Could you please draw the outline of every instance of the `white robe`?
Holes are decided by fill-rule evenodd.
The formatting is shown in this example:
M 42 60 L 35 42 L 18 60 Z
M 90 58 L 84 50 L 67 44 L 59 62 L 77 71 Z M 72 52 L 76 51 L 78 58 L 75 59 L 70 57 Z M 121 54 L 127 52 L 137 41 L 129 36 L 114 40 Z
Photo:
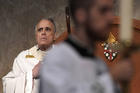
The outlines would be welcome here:
M 32 70 L 36 64 L 38 64 L 39 61 L 42 61 L 43 57 L 44 56 L 46 52 L 45 51 L 37 50 L 38 49 L 37 45 L 28 50 L 24 51 L 23 51 L 16 57 L 14 61 L 12 70 L 5 76 L 2 78 L 3 82 L 3 92 L 6 93 L 38 93 L 39 81 L 39 79 L 33 79 L 32 76 Z

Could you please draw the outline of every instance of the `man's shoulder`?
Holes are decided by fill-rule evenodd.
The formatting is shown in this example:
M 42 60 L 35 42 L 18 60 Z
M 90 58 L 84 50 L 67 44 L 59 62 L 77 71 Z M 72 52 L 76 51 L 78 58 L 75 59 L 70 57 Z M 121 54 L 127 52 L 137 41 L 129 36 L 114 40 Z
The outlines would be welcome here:
M 28 53 L 29 50 L 24 50 L 22 51 L 18 54 L 16 58 L 18 58 L 25 57 Z
M 35 51 L 33 50 L 37 49 L 36 45 L 34 46 L 29 49 L 24 50 L 19 53 L 17 57 L 26 57 L 26 55 L 30 55 L 31 53 L 29 52 Z
M 78 64 L 77 62 L 79 61 L 76 61 L 80 59 L 78 58 L 76 53 L 73 52 L 75 52 L 70 45 L 64 42 L 60 43 L 55 45 L 54 46 L 51 50 L 47 52 L 46 56 L 44 57 L 43 64 L 45 65 L 42 65 L 42 70 L 40 71 L 46 71 L 46 69 L 55 68 L 56 69 L 63 70 L 63 72 L 66 72 L 72 69 L 73 67 L 73 65 L 77 65 Z M 46 67 L 47 65 L 47 68 Z
M 60 52 L 61 51 L 68 50 L 65 48 L 67 48 L 65 43 L 61 43 L 53 45 L 53 48 L 49 51 L 55 51 Z
M 77 53 L 70 45 L 65 42 L 60 43 L 55 45 L 54 46 L 50 51 L 49 50 L 47 54 L 50 54 L 59 56 L 63 56 L 66 55 L 64 56 L 68 55 L 70 56 L 71 55 L 77 55 Z

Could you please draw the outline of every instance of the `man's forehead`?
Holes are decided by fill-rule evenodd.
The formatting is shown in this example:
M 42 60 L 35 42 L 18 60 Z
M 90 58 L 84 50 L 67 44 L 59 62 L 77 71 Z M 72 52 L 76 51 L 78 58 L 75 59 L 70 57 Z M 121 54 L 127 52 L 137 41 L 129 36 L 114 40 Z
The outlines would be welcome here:
M 112 6 L 113 4 L 113 0 L 96 0 L 96 4 L 101 5 Z
M 43 19 L 41 20 L 40 21 L 37 25 L 37 27 L 53 27 L 52 21 L 51 23 L 49 20 Z

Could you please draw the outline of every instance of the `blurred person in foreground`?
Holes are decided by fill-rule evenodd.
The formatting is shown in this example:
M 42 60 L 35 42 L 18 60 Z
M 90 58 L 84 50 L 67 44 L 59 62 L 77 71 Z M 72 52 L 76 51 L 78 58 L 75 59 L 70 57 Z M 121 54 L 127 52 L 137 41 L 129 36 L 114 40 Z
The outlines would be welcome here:
M 48 18 L 49 19 L 43 19 L 39 21 L 35 28 L 35 33 L 36 37 L 37 45 L 36 45 L 30 49 L 23 51 L 16 57 L 14 61 L 12 70 L 5 76 L 3 78 L 3 89 L 4 93 L 38 93 L 39 85 L 39 73 L 40 65 L 44 56 L 47 51 L 49 51 L 52 46 L 54 40 L 55 32 L 55 25 L 52 19 Z
M 72 35 L 70 35 L 66 41 L 57 45 L 50 52 L 45 58 L 41 69 L 40 84 L 40 93 L 120 93 L 120 91 L 116 84 L 115 85 L 114 81 L 120 81 L 124 80 L 125 81 L 129 80 L 132 76 L 132 69 L 130 60 L 125 60 L 116 65 L 116 66 L 109 71 L 104 61 L 94 55 L 97 53 L 93 51 L 97 48 L 95 46 L 97 41 L 104 41 L 108 38 L 113 16 L 112 12 L 113 2 L 112 0 L 69 0 L 69 6 L 71 11 L 71 15 L 75 24 L 75 30 Z

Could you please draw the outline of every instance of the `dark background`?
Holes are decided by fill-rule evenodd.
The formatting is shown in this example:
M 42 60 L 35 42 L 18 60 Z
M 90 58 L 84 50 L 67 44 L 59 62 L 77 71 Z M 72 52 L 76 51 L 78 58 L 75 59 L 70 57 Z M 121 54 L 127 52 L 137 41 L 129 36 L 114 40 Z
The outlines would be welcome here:
M 0 93 L 2 93 L 2 89 L 1 78 L 5 75 L 11 70 L 14 59 L 19 53 L 20 52 L 23 50 L 29 49 L 31 47 L 36 44 L 35 42 L 34 33 L 35 35 L 34 28 L 35 24 L 42 18 L 52 17 L 56 21 L 57 31 L 57 37 L 66 29 L 65 22 L 65 14 L 64 10 L 66 5 L 67 5 L 67 0 L 0 0 Z M 134 0 L 134 13 L 133 17 L 140 20 L 140 0 Z M 115 0 L 114 5 L 114 15 L 119 15 L 119 0 Z

